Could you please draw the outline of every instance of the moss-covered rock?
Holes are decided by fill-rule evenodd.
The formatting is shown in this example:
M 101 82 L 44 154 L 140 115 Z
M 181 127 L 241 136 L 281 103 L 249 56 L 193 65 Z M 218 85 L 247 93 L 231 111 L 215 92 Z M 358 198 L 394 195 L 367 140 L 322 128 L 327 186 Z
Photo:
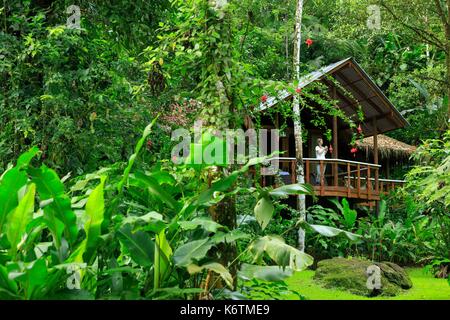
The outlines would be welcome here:
M 393 263 L 389 262 L 385 262 L 381 263 L 377 263 L 375 264 L 381 268 L 382 274 L 386 277 L 388 281 L 398 286 L 403 289 L 410 289 L 412 286 L 412 282 L 408 275 L 404 270 L 404 269 L 397 265 Z
M 412 283 L 409 277 L 403 269 L 397 265 L 389 262 L 375 263 L 367 260 L 355 259 L 336 258 L 319 261 L 314 279 L 320 283 L 325 287 L 330 288 L 335 288 L 348 291 L 354 294 L 367 296 L 382 295 L 390 296 L 397 295 L 401 289 L 408 289 L 412 287 Z M 377 265 L 381 271 L 381 288 L 372 290 L 368 288 L 367 283 L 368 276 L 367 274 L 368 266 Z

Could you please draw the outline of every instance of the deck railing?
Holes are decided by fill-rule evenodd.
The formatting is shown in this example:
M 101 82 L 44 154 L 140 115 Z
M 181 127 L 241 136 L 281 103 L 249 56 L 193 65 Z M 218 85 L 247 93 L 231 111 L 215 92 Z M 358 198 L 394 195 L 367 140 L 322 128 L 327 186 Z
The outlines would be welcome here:
M 407 182 L 403 180 L 382 179 L 380 179 L 380 180 L 380 193 L 384 194 L 388 194 L 393 190 L 404 185 Z
M 388 193 L 396 187 L 404 183 L 404 181 L 398 180 L 380 179 L 379 176 L 381 165 L 341 159 L 328 159 L 304 158 L 304 168 L 305 182 L 314 186 L 315 191 L 317 196 L 337 196 L 373 200 L 379 200 L 380 194 L 384 194 Z M 279 169 L 278 173 L 284 177 L 284 183 L 295 183 L 297 174 L 296 169 L 296 158 L 271 158 L 279 162 Z

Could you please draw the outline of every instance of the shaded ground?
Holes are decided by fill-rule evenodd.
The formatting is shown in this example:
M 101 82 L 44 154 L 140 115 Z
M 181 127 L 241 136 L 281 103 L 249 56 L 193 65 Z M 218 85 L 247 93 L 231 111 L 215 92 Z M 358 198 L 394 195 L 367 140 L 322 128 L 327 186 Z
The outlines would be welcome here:
M 309 270 L 294 274 L 287 282 L 291 290 L 297 291 L 310 300 L 450 300 L 450 286 L 446 279 L 437 279 L 429 274 L 425 274 L 421 268 L 407 268 L 406 270 L 410 277 L 413 283 L 413 287 L 394 297 L 382 297 L 370 298 L 356 295 L 343 291 L 331 289 L 326 289 L 320 286 L 312 279 L 314 272 Z

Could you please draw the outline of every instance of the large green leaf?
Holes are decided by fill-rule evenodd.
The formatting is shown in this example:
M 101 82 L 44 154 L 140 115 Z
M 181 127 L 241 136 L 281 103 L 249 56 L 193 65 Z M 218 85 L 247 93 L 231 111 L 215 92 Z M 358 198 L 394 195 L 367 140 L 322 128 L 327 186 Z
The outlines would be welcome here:
M 228 145 L 225 139 L 215 136 L 211 131 L 207 130 L 202 133 L 201 140 L 197 143 L 192 143 L 190 146 L 190 151 L 188 155 L 185 160 L 185 165 L 188 167 L 194 168 L 197 170 L 210 166 L 227 166 Z
M 197 205 L 202 205 L 206 204 L 211 201 L 215 192 L 225 192 L 229 190 L 233 185 L 237 179 L 239 175 L 239 174 L 238 170 L 232 173 L 232 174 L 217 181 L 212 184 L 211 188 L 208 189 L 202 192 L 199 196 L 197 201 Z
M 125 218 L 120 222 L 122 226 L 129 224 L 133 226 L 133 230 L 137 229 L 142 230 L 149 231 L 153 233 L 158 234 L 163 230 L 167 228 L 167 224 L 163 219 L 163 215 L 153 211 L 141 216 L 134 216 L 130 215 Z
M 241 173 L 247 172 L 252 166 L 258 165 L 264 163 L 269 159 L 276 155 L 272 154 L 267 156 L 262 157 L 258 157 L 250 159 L 245 166 L 244 166 L 238 171 Z
M 155 244 L 150 238 L 148 234 L 142 231 L 132 232 L 132 228 L 130 225 L 126 225 L 118 230 L 118 235 L 119 239 L 122 244 L 126 249 L 134 262 L 141 266 L 148 267 L 153 264 Z
M 214 244 L 208 240 L 210 239 L 202 239 L 200 240 L 196 240 L 185 244 L 179 247 L 175 250 L 173 258 L 176 265 L 181 266 L 186 266 L 195 262 L 205 257 L 213 245 Z
M 210 240 L 216 244 L 221 243 L 232 243 L 240 239 L 246 239 L 250 238 L 250 235 L 243 232 L 240 230 L 236 229 L 229 232 L 219 232 L 210 238 Z
M 36 184 L 39 195 L 41 201 L 53 199 L 43 210 L 47 212 L 46 216 L 50 221 L 55 217 L 64 223 L 65 228 L 64 233 L 66 238 L 70 243 L 74 243 L 76 241 L 78 232 L 76 221 L 76 216 L 71 207 L 71 200 L 65 192 L 63 184 L 55 171 L 43 165 L 39 169 L 29 168 L 28 171 L 32 177 L 32 181 Z M 51 223 L 53 224 L 58 223 L 53 221 Z
M 49 208 L 44 208 L 44 214 L 43 221 L 50 231 L 53 237 L 53 238 L 56 248 L 59 248 L 61 245 L 63 232 L 64 234 L 65 227 L 64 223 L 55 216 L 55 211 Z
M 0 235 L 2 232 L 4 223 L 5 223 L 7 216 L 18 204 L 18 193 L 21 188 L 27 183 L 27 177 L 25 172 L 21 171 L 17 168 L 14 168 L 7 171 L 0 182 Z
M 25 299 L 40 299 L 44 298 L 45 288 L 47 284 L 48 276 L 48 272 L 45 260 L 43 259 L 39 259 L 29 263 L 25 264 L 22 270 L 12 271 L 9 274 L 9 279 L 20 282 L 22 287 L 24 288 Z
M 314 193 L 312 186 L 311 186 L 307 184 L 293 184 L 289 185 L 285 185 L 275 189 L 269 192 L 270 195 L 274 197 L 286 197 L 290 195 L 302 195 L 300 194 L 308 195 L 313 195 Z
M 357 216 L 357 211 L 351 209 L 347 200 L 346 198 L 342 199 L 343 211 L 345 226 L 349 229 L 350 229 L 355 225 Z
M 158 184 L 163 185 L 163 184 L 174 185 L 176 184 L 176 179 L 169 173 L 165 171 L 157 170 L 156 170 L 149 172 L 150 173 L 148 174 L 158 182 Z
M 104 219 L 104 186 L 106 177 L 102 177 L 100 183 L 91 193 L 86 204 L 86 208 L 85 212 L 88 218 L 85 224 L 86 240 L 86 251 L 83 256 L 84 262 L 91 263 L 96 250 L 97 243 L 100 237 L 101 231 L 101 226 Z
M 170 195 L 170 193 L 161 186 L 156 179 L 141 172 L 137 172 L 133 174 L 133 178 L 140 182 L 141 186 L 146 188 L 149 192 L 156 200 L 160 200 L 171 209 L 176 211 L 179 209 L 179 205 L 175 199 Z
M 361 239 L 363 237 L 362 236 L 355 234 L 339 229 L 332 227 L 320 225 L 307 224 L 308 226 L 316 232 L 324 236 L 329 237 L 335 237 L 341 234 L 343 234 L 349 239 L 353 241 L 357 241 Z
M 379 208 L 378 221 L 379 225 L 384 225 L 384 221 L 388 208 L 387 209 L 387 204 L 386 200 L 381 200 L 379 204 Z
M 272 218 L 274 211 L 274 205 L 273 205 L 271 200 L 267 197 L 262 197 L 257 203 L 254 209 L 255 216 L 262 229 L 264 230 Z
M 200 194 L 196 203 L 198 205 L 204 205 L 210 203 L 212 200 L 215 192 L 226 192 L 230 190 L 240 175 L 248 171 L 250 167 L 264 162 L 269 157 L 260 157 L 258 158 L 253 158 L 249 160 L 247 164 L 237 171 L 232 172 L 231 174 L 226 177 L 224 177 L 217 181 L 212 184 L 211 188 L 204 191 Z
M 30 184 L 27 188 L 27 190 L 24 196 L 20 201 L 18 206 L 16 208 L 8 217 L 6 232 L 7 238 L 11 246 L 10 250 L 10 254 L 14 256 L 18 250 L 18 246 L 23 239 L 26 234 L 26 226 L 32 221 L 33 217 L 34 209 L 34 205 L 36 186 L 35 184 Z
M 134 154 L 131 155 L 129 159 L 128 164 L 124 171 L 122 179 L 121 179 L 117 185 L 117 189 L 121 194 L 125 184 L 128 180 L 129 175 L 136 159 L 140 152 L 145 142 L 145 141 L 152 131 L 152 128 L 156 122 L 156 120 L 159 118 L 157 117 L 153 119 L 153 120 L 145 129 L 141 138 L 136 145 Z
M 224 228 L 224 227 L 216 222 L 215 222 L 208 218 L 194 218 L 193 220 L 187 221 L 182 221 L 178 222 L 180 226 L 183 230 L 193 230 L 197 228 L 197 227 L 201 227 L 205 230 L 209 232 L 216 233 L 220 228 Z
M 246 264 L 245 263 L 241 266 L 241 270 L 238 272 L 238 276 L 242 279 L 246 281 L 248 280 L 257 279 L 265 281 L 281 281 L 287 279 L 293 275 L 293 270 L 289 268 L 283 268 L 279 266 L 262 266 Z
M 110 271 L 112 270 L 116 270 L 120 268 L 118 263 L 115 257 L 111 257 L 109 261 L 108 262 L 108 269 L 109 267 L 108 273 L 110 274 L 111 284 L 111 293 L 114 295 L 120 295 L 124 288 L 124 278 L 122 272 L 117 271 L 113 272 Z
M 337 206 L 343 217 L 343 221 L 342 222 L 345 226 L 345 227 L 349 229 L 353 228 L 356 222 L 357 215 L 356 211 L 351 209 L 347 200 L 346 198 L 342 199 L 342 205 L 339 203 L 337 199 L 330 199 L 331 202 Z
M 300 271 L 311 265 L 313 262 L 313 258 L 309 255 L 300 251 L 297 249 L 285 243 L 285 242 L 280 236 L 266 236 L 256 239 L 249 247 L 250 251 L 254 256 L 254 261 L 258 263 L 262 263 L 264 254 L 266 254 L 277 264 L 282 267 L 289 267 L 296 271 Z
M 6 267 L 0 264 L 0 300 L 4 300 L 15 299 L 18 289 L 17 284 L 8 277 L 8 271 L 7 271 Z
M 156 236 L 155 249 L 155 289 L 159 288 L 160 282 L 167 276 L 170 266 L 170 260 L 173 253 L 169 243 L 166 238 L 165 229 Z
M 192 275 L 193 274 L 198 273 L 206 269 L 214 272 L 220 275 L 227 285 L 231 288 L 233 287 L 233 278 L 228 269 L 223 266 L 222 264 L 214 262 L 206 264 L 200 266 L 193 264 L 187 266 L 187 268 L 188 272 Z
M 339 199 L 334 198 L 330 198 L 329 201 L 333 203 L 339 210 L 342 213 L 344 209 L 343 208 L 341 204 L 338 200 Z
M 16 167 L 20 169 L 22 169 L 28 166 L 31 160 L 40 152 L 39 148 L 35 147 L 32 147 L 30 150 L 24 153 L 18 158 Z

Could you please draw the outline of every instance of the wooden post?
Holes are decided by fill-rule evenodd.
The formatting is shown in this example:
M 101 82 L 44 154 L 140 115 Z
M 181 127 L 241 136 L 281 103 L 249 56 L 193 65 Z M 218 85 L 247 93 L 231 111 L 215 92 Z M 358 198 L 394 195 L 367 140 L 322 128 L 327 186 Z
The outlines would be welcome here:
M 378 137 L 377 120 L 375 117 L 372 121 L 372 125 L 374 130 L 373 136 L 374 142 L 374 164 L 378 165 L 379 164 L 378 145 Z M 379 196 L 380 195 L 379 190 L 379 168 L 375 168 L 375 189 L 374 193 Z M 378 201 L 375 202 L 376 213 L 378 216 L 379 210 L 379 205 Z
M 347 163 L 347 177 L 348 181 L 347 186 L 347 196 L 350 197 L 351 183 L 351 172 L 350 163 Z
M 370 200 L 372 186 L 371 188 L 371 171 L 370 173 L 371 169 L 369 165 L 368 167 L 367 174 L 366 185 L 367 195 L 367 199 Z
M 320 160 L 320 176 L 321 180 L 320 178 L 321 193 L 322 197 L 324 194 L 324 190 L 325 192 L 324 187 L 325 183 L 324 172 L 324 164 L 323 160 Z
M 361 186 L 361 170 L 360 165 L 358 162 L 357 169 L 357 188 L 358 198 L 360 198 Z
M 333 116 L 333 151 L 332 155 L 334 159 L 338 159 L 338 133 L 337 116 Z M 338 164 L 334 163 L 332 168 L 333 172 L 333 178 L 334 186 L 338 186 Z M 334 91 L 336 90 L 334 87 Z
M 296 168 L 295 170 L 296 165 L 295 161 L 291 161 L 291 180 L 292 184 L 295 184 L 296 182 Z
M 338 121 L 337 116 L 333 116 L 333 129 L 332 127 L 333 135 L 333 151 L 332 155 L 334 159 L 338 159 Z M 332 168 L 333 172 L 333 183 L 336 188 L 338 185 L 338 164 L 334 163 Z M 336 88 L 334 85 L 332 88 L 332 99 L 335 100 L 336 98 Z
M 308 160 L 306 160 L 306 183 L 310 184 L 310 161 Z

